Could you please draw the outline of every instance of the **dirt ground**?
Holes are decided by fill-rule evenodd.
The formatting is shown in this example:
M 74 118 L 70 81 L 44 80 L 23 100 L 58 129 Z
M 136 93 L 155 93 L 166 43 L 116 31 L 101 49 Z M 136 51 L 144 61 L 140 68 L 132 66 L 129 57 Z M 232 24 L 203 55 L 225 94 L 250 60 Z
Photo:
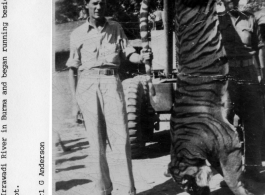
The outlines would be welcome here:
M 53 147 L 53 161 L 55 164 L 53 178 L 55 191 L 53 195 L 93 195 L 93 189 L 94 185 L 93 178 L 93 158 L 90 157 L 89 138 L 86 136 L 84 126 L 72 123 L 73 120 L 70 113 L 71 98 L 68 87 L 67 76 L 67 72 L 54 72 L 53 77 L 53 132 L 55 139 L 58 135 L 69 151 L 64 152 L 60 146 Z M 138 195 L 186 195 L 173 181 L 171 178 L 167 178 L 163 174 L 170 160 L 169 151 L 170 147 L 169 130 L 168 122 L 161 125 L 161 130 L 156 132 L 152 142 L 148 143 L 143 156 L 139 159 L 133 159 L 133 171 Z M 210 184 L 212 195 L 226 195 L 233 194 L 226 188 L 220 188 L 220 182 L 224 179 L 217 173 L 212 179 Z M 122 182 L 122 177 L 119 172 L 115 170 L 114 172 L 111 172 L 111 177 L 116 178 L 113 182 L 114 189 L 112 195 L 123 195 L 127 194 L 126 186 Z

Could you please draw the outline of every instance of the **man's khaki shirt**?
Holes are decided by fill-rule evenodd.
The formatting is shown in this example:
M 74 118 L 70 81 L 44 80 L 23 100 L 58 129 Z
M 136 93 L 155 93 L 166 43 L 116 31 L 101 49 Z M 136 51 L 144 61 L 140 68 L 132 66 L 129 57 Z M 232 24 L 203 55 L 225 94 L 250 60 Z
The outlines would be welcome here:
M 72 33 L 70 37 L 70 55 L 68 60 L 65 66 L 79 68 L 80 70 L 85 69 L 97 68 L 104 66 L 113 66 L 114 68 L 118 68 L 120 64 L 122 58 L 126 58 L 131 54 L 135 52 L 135 48 L 128 46 L 128 40 L 122 28 L 118 23 L 114 21 L 110 21 L 106 20 L 103 28 L 99 31 L 87 21 L 87 22 L 76 29 Z
M 225 48 L 228 58 L 233 59 L 239 59 L 241 60 L 246 59 L 250 59 L 256 53 L 258 49 L 264 45 L 260 37 L 260 32 L 257 25 L 256 21 L 253 15 L 249 13 L 245 13 L 237 11 L 234 11 L 230 13 L 220 14 L 219 16 L 220 28 L 222 36 L 222 43 L 224 44 Z

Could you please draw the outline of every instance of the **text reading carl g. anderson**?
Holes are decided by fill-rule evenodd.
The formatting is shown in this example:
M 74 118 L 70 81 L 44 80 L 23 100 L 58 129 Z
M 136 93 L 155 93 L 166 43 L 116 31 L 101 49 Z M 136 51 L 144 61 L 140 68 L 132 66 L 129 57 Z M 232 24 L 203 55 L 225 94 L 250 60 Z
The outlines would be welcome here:
M 45 145 L 44 142 L 41 142 L 40 145 L 40 159 L 39 168 L 40 166 L 39 176 L 44 176 L 44 157 L 45 151 L 44 153 L 45 149 Z

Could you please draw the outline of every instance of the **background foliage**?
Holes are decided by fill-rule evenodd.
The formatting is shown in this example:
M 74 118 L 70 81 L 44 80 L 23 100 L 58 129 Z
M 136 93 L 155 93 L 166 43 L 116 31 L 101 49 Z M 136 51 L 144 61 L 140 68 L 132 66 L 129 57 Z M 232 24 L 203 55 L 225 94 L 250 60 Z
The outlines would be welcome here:
M 107 3 L 106 16 L 110 17 L 114 20 L 119 21 L 122 25 L 125 31 L 126 35 L 130 38 L 135 38 L 139 37 L 139 19 L 138 17 L 140 8 L 140 4 L 142 0 L 108 0 Z M 85 0 L 57 0 L 55 3 L 55 20 L 57 24 L 74 21 L 78 20 L 80 10 L 85 4 Z M 158 1 L 152 1 L 150 8 L 154 10 Z
M 142 0 L 107 0 L 107 4 L 106 15 L 107 16 L 121 23 L 124 29 L 126 34 L 130 39 L 139 38 L 140 36 L 139 24 L 139 20 L 138 15 L 139 17 L 140 4 Z M 55 20 L 57 24 L 69 22 L 78 20 L 80 10 L 85 4 L 85 0 L 56 0 L 55 5 Z M 259 10 L 261 3 L 265 4 L 265 0 L 247 0 L 250 2 L 245 6 L 238 7 L 242 11 L 247 11 L 254 12 Z M 152 0 L 150 7 L 151 11 L 155 10 L 159 2 L 163 7 L 163 0 Z

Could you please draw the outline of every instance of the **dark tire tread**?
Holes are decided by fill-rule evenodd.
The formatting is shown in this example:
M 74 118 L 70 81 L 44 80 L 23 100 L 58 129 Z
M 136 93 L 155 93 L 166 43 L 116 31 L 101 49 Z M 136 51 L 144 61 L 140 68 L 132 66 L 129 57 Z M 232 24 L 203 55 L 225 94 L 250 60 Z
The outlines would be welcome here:
M 144 144 L 143 142 L 141 128 L 141 117 L 142 107 L 144 92 L 143 88 L 140 82 L 134 79 L 127 79 L 122 82 L 125 96 L 127 114 L 128 120 L 128 124 L 129 136 L 131 148 L 131 154 L 132 158 L 136 158 L 141 156 L 142 154 Z

